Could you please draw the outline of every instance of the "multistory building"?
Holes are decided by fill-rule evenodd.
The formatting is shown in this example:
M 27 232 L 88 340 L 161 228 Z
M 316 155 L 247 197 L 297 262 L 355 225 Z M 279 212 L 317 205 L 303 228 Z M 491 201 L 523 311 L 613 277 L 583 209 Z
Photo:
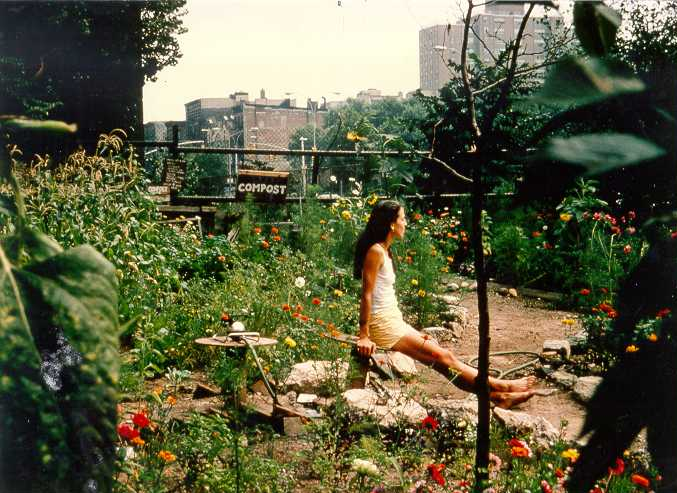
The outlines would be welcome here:
M 422 29 L 419 33 L 419 52 L 420 88 L 422 93 L 430 96 L 439 94 L 439 90 L 456 74 L 454 68 L 450 67 L 449 62 L 460 64 L 464 25 L 460 23 L 444 25 L 437 25 Z M 497 58 L 516 37 L 522 20 L 525 14 L 524 5 L 517 3 L 490 3 L 485 6 L 485 11 L 472 17 L 471 26 L 468 42 L 468 54 L 475 54 L 482 63 L 489 65 L 494 64 Z M 526 24 L 521 43 L 520 63 L 536 66 L 545 62 L 547 41 L 561 25 L 562 20 L 561 16 L 530 17 Z

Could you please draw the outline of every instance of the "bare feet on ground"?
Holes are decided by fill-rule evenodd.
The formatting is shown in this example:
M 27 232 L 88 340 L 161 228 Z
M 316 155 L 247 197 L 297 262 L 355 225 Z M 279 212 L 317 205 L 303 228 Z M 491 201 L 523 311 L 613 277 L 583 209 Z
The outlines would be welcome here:
M 525 392 L 531 390 L 535 386 L 537 382 L 537 378 L 534 376 L 529 376 L 520 379 L 512 380 L 504 380 L 499 384 L 493 387 L 498 391 L 505 392 Z
M 490 399 L 496 406 L 505 409 L 509 409 L 528 400 L 535 394 L 535 390 L 526 390 L 528 391 L 514 392 L 494 392 L 490 393 Z

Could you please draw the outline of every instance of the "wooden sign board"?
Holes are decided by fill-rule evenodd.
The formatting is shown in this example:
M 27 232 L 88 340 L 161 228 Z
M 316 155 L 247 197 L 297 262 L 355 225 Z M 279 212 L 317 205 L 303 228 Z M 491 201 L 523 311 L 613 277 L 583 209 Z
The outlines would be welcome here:
M 262 202 L 282 202 L 285 200 L 289 173 L 285 172 L 261 171 L 257 170 L 239 170 L 237 179 L 236 192 L 236 201 L 244 201 L 247 195 L 252 195 L 254 200 Z
M 153 201 L 157 203 L 168 203 L 170 200 L 170 187 L 166 185 L 161 185 L 157 186 L 149 186 L 148 189 L 149 198 Z
M 182 159 L 178 159 L 166 158 L 162 178 L 163 184 L 169 187 L 171 191 L 178 191 L 182 189 L 185 178 L 186 168 L 186 161 Z

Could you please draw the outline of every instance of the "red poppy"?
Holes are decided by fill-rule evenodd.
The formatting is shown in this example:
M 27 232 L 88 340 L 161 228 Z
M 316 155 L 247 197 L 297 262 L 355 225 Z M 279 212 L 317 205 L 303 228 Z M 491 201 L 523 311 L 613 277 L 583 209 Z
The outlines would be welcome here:
M 141 429 L 145 428 L 146 427 L 150 424 L 150 421 L 148 417 L 143 413 L 137 413 L 133 415 L 132 422 Z
M 437 420 L 434 417 L 430 416 L 425 416 L 427 417 L 423 419 L 421 423 L 421 427 L 425 429 L 435 430 L 438 428 L 439 424 Z
M 139 437 L 140 434 L 138 430 L 132 427 L 127 424 L 120 424 L 117 429 L 118 433 L 122 438 L 130 441 L 135 438 Z
M 321 304 L 321 300 L 319 298 L 315 297 L 312 300 L 312 304 L 315 305 L 319 305 Z
M 641 475 L 637 474 L 633 474 L 630 479 L 632 483 L 648 489 L 650 486 L 650 481 L 645 477 Z
M 622 475 L 625 469 L 624 461 L 620 458 L 616 458 L 615 465 L 614 467 L 610 467 L 608 468 L 609 472 L 610 475 L 614 475 L 618 476 Z
M 430 473 L 432 477 L 440 486 L 444 486 L 446 482 L 445 478 L 442 476 L 441 471 L 445 468 L 444 464 L 433 464 L 428 464 L 427 469 Z

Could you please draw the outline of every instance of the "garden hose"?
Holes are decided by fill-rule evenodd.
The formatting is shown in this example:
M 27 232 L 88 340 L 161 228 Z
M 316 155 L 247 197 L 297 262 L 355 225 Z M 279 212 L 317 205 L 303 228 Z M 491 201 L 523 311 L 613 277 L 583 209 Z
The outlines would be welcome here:
M 489 357 L 495 356 L 512 355 L 520 354 L 523 355 L 530 355 L 534 357 L 534 359 L 510 369 L 504 371 L 498 370 L 492 370 L 499 374 L 495 377 L 501 379 L 511 374 L 534 365 L 540 361 L 540 355 L 537 353 L 529 351 L 501 351 L 499 352 L 493 352 L 489 354 Z M 469 365 L 476 368 L 475 364 L 479 358 L 475 357 L 468 362 Z

